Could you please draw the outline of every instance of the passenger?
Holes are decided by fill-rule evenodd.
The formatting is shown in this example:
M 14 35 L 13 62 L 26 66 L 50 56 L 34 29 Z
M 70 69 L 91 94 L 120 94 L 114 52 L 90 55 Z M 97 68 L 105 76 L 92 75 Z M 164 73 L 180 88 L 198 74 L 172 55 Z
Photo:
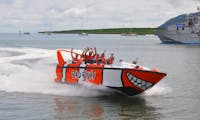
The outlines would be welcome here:
M 91 56 L 95 57 L 97 53 L 96 48 L 95 46 L 94 49 L 90 48 L 90 52 L 92 52 L 92 54 L 90 53 L 88 53 L 92 55 Z
M 98 55 L 97 54 L 97 51 L 95 46 L 93 52 L 94 50 L 94 56 Z
M 95 59 L 97 64 L 101 64 L 101 59 L 99 54 L 96 54 L 96 55 Z
M 139 68 L 139 65 L 137 65 L 138 58 L 135 59 L 135 61 L 134 59 L 132 63 L 135 64 L 135 68 Z
M 136 60 L 132 60 L 134 61 L 131 63 L 136 64 L 137 64 L 138 58 L 134 59 Z
M 114 59 L 114 55 L 115 54 L 111 53 L 110 57 L 106 60 L 107 64 L 113 64 Z
M 89 60 L 93 60 L 95 56 L 93 54 L 91 50 L 89 53 L 89 55 L 86 55 L 86 59 Z
M 100 57 L 100 59 L 102 64 L 106 64 L 105 53 L 106 52 L 103 52 Z
M 75 58 L 73 55 L 73 49 L 72 47 L 71 52 L 72 63 L 75 63 L 79 62 L 78 56 L 79 56 L 76 52 L 75 54 Z
M 80 54 L 80 59 L 81 61 L 85 61 L 87 56 L 87 54 L 90 49 L 89 47 L 86 47 L 83 51 L 81 55 Z
M 85 59 L 86 55 L 89 50 L 89 47 L 88 47 L 84 49 L 81 55 L 82 56 L 80 57 Z
M 88 63 L 94 63 L 95 61 L 96 52 L 96 48 L 94 46 L 94 51 L 91 47 L 85 54 L 85 62 Z M 87 52 L 89 52 L 88 56 L 87 53 Z
M 135 60 L 133 60 L 133 64 L 137 64 L 137 61 Z

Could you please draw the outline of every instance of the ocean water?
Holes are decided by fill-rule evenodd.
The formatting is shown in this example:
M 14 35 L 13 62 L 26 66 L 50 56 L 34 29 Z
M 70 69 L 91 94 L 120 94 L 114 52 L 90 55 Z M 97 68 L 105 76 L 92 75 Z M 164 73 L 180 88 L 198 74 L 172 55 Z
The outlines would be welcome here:
M 142 36 L 99 35 L 79 36 L 75 34 L 69 34 L 45 35 L 39 34 L 23 35 L 21 36 L 17 34 L 0 34 L 0 119 L 5 120 L 11 120 L 15 119 L 22 120 L 55 120 L 105 120 L 141 120 L 146 120 L 159 119 L 166 120 L 179 119 L 183 120 L 194 119 L 199 119 L 200 111 L 200 81 L 200 45 L 195 45 L 161 44 L 158 38 L 152 35 Z M 91 47 L 96 47 L 98 52 L 102 52 L 105 48 L 107 57 L 111 52 L 114 53 L 115 61 L 119 61 L 121 59 L 128 62 L 132 62 L 134 59 L 138 59 L 139 64 L 152 68 L 156 68 L 163 72 L 167 73 L 166 77 L 151 89 L 140 95 L 132 97 L 121 96 L 101 91 L 86 87 L 80 86 L 61 85 L 54 83 L 55 73 L 55 69 L 57 61 L 56 54 L 56 49 L 68 49 L 72 48 L 77 49 L 82 49 L 88 46 Z

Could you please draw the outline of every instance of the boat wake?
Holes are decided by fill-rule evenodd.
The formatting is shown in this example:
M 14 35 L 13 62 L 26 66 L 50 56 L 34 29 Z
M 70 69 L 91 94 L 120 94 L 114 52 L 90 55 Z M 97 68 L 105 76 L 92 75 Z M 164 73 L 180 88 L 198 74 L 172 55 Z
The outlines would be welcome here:
M 54 82 L 55 74 L 55 68 L 57 61 L 56 54 L 55 50 L 51 50 L 34 48 L 0 48 L 0 91 L 11 92 L 31 93 L 46 94 L 52 95 L 71 96 L 95 96 L 108 95 L 108 92 L 103 92 L 107 90 L 106 88 L 102 88 L 95 90 L 90 90 L 94 88 L 95 87 L 90 85 L 82 86 L 61 84 L 57 84 Z M 148 96 L 157 94 L 161 91 L 166 91 L 166 89 L 157 85 L 150 90 L 144 93 Z M 161 94 L 163 93 L 165 92 L 161 92 Z M 71 56 L 66 56 L 69 57 Z
M 147 96 L 155 96 L 164 95 L 169 93 L 173 90 L 171 88 L 163 84 L 156 84 L 155 86 L 148 90 L 144 92 L 144 95 Z

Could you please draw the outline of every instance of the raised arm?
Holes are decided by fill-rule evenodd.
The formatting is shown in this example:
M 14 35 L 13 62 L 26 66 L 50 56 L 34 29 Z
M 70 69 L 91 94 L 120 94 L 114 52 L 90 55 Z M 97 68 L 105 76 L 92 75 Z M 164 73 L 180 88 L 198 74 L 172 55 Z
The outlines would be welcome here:
M 82 55 L 86 55 L 86 54 L 89 49 L 88 47 L 84 49 L 81 55 L 84 56 Z
M 102 54 L 106 55 L 105 54 L 106 50 L 104 50 Z
M 73 53 L 73 48 L 71 48 L 71 57 L 73 61 L 74 59 L 74 57 L 72 51 Z
M 98 55 L 97 54 L 97 51 L 95 46 L 94 48 L 94 56 Z

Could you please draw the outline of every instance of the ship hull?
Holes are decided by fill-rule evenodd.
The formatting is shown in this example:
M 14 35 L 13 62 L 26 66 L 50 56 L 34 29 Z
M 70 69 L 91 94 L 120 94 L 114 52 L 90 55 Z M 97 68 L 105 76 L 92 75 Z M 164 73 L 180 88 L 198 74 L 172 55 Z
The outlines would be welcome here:
M 165 31 L 160 32 L 162 31 L 158 32 L 157 34 L 160 39 L 162 43 L 167 44 L 200 44 L 200 36 L 197 34 L 183 34 L 185 35 L 179 34 L 172 34 Z
M 171 19 L 167 21 L 162 25 L 158 28 L 158 32 L 157 34 L 160 39 L 162 42 L 163 43 L 173 43 L 190 44 L 200 44 L 200 12 L 195 12 L 197 13 L 192 13 L 180 15 L 176 17 L 172 18 Z

